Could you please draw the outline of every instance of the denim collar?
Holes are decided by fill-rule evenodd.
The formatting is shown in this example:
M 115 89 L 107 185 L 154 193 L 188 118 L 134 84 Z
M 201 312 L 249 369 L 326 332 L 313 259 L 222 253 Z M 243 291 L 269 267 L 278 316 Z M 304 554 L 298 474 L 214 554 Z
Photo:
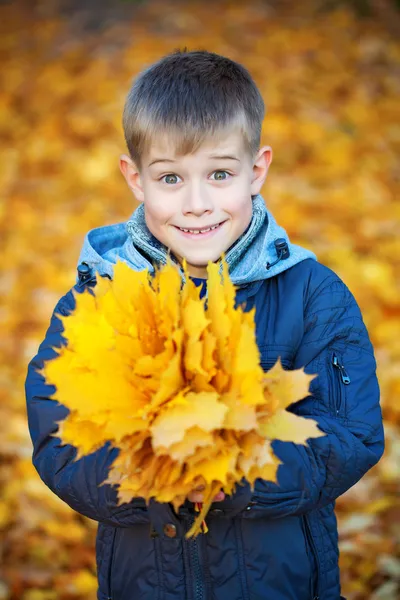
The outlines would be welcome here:
M 290 268 L 301 261 L 308 259 L 318 260 L 315 254 L 303 247 L 291 243 L 285 230 L 278 225 L 272 213 L 268 210 L 262 197 L 259 195 L 253 198 L 253 217 L 248 228 L 226 253 L 230 276 L 234 284 L 240 286 L 270 278 Z M 100 274 L 112 277 L 114 264 L 118 261 L 124 261 L 133 269 L 139 271 L 147 269 L 153 273 L 155 264 L 165 264 L 169 251 L 148 230 L 144 217 L 144 207 L 141 203 L 127 222 L 104 226 L 88 231 L 79 258 L 79 262 L 86 262 Z M 289 252 L 288 257 L 284 260 L 277 261 L 275 242 L 280 238 L 286 242 Z M 267 269 L 268 263 L 275 263 L 272 267 Z

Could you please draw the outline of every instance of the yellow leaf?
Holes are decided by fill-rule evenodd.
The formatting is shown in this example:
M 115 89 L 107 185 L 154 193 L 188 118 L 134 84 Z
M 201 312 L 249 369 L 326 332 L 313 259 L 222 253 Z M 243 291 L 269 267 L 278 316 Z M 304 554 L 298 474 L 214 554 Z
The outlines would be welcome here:
M 181 355 L 183 339 L 183 334 L 178 330 L 174 335 L 172 342 L 166 341 L 166 347 L 171 349 L 171 353 L 172 355 L 168 366 L 158 374 L 159 380 L 159 386 L 157 391 L 151 401 L 151 405 L 153 408 L 159 406 L 170 398 L 174 397 L 185 384 L 181 366 Z
M 232 391 L 221 396 L 221 399 L 228 408 L 223 425 L 224 428 L 242 431 L 249 431 L 257 428 L 257 416 L 255 407 L 244 403 L 239 398 L 239 394 Z
M 232 298 L 230 296 L 227 300 L 225 296 L 225 291 L 221 283 L 218 264 L 209 264 L 207 269 L 208 275 L 207 287 L 208 289 L 208 301 L 207 316 L 210 320 L 211 324 L 211 331 L 220 344 L 223 344 L 230 334 L 231 326 L 226 310 L 227 305 Z
M 192 466 L 185 477 L 185 481 L 193 480 L 197 476 L 202 476 L 208 485 L 214 482 L 219 482 L 219 487 L 223 487 L 227 480 L 229 475 L 236 472 L 236 463 L 239 452 L 239 447 L 226 448 L 225 452 L 215 455 L 210 459 L 206 459 L 197 463 Z M 187 463 L 191 464 L 190 457 Z
M 97 577 L 93 574 L 86 570 L 80 570 L 76 575 L 72 576 L 71 581 L 74 590 L 78 593 L 83 595 L 87 595 L 93 593 L 97 591 L 98 585 Z
M 169 456 L 180 463 L 186 461 L 188 457 L 194 454 L 198 448 L 207 446 L 208 447 L 212 446 L 213 442 L 213 435 L 209 432 L 202 429 L 196 425 L 187 429 L 182 440 L 178 442 L 171 444 L 169 448 Z
M 259 432 L 270 440 L 277 439 L 283 441 L 290 441 L 297 444 L 306 445 L 307 439 L 321 437 L 325 435 L 318 427 L 317 423 L 313 419 L 301 417 L 287 411 L 280 410 L 266 422 L 259 425 Z
M 105 427 L 96 424 L 91 421 L 80 420 L 80 419 L 75 410 L 64 421 L 58 422 L 59 429 L 54 435 L 54 437 L 61 437 L 64 444 L 68 444 L 77 445 L 78 450 L 77 459 L 84 455 L 89 453 L 100 447 L 104 443 L 105 437 L 104 431 Z
M 172 444 L 182 441 L 186 431 L 192 427 L 196 426 L 208 432 L 221 427 L 227 410 L 226 406 L 218 400 L 218 395 L 215 393 L 199 392 L 201 393 L 189 393 L 184 397 L 185 402 L 177 406 L 173 406 L 163 411 L 160 415 L 155 418 L 150 428 L 152 436 L 154 448 L 160 447 L 169 448 Z
M 285 370 L 282 366 L 281 360 L 279 357 L 275 364 L 264 376 L 267 386 L 267 394 L 272 395 L 277 403 L 277 407 L 286 408 L 292 404 L 308 396 L 310 383 L 317 375 L 307 375 L 303 369 L 291 370 Z

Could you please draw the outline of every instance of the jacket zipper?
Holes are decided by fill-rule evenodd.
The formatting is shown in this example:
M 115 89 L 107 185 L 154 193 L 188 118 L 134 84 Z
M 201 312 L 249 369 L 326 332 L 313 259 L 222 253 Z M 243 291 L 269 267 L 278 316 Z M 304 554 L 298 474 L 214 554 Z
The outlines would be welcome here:
M 198 542 L 197 537 L 193 537 L 188 540 L 193 568 L 194 574 L 194 600 L 204 600 L 204 590 L 203 585 L 201 568 L 199 554 L 199 546 Z M 195 519 L 193 518 L 191 525 L 193 524 Z
M 340 397 L 338 406 L 336 403 L 336 414 L 338 415 L 342 407 L 343 402 L 344 392 L 342 385 L 348 385 L 352 382 L 344 366 L 340 361 L 336 353 L 333 352 L 331 361 L 337 372 L 340 378 L 339 387 L 339 393 Z
M 351 380 L 342 364 L 340 364 L 339 360 L 336 354 L 334 353 L 333 352 L 332 361 L 333 364 L 339 371 L 342 382 L 346 385 L 350 384 Z
M 315 588 L 312 586 L 311 594 L 312 600 L 319 600 L 318 592 L 319 582 L 319 576 L 320 566 L 318 554 L 315 545 L 313 537 L 311 531 L 307 516 L 303 514 L 303 521 L 305 530 L 305 534 L 306 542 L 309 547 L 312 554 L 314 558 L 317 569 L 316 578 Z
M 115 543 L 116 539 L 117 529 L 115 529 L 112 542 L 110 557 L 108 573 L 108 595 L 107 600 L 112 600 L 112 573 L 113 561 L 115 549 Z

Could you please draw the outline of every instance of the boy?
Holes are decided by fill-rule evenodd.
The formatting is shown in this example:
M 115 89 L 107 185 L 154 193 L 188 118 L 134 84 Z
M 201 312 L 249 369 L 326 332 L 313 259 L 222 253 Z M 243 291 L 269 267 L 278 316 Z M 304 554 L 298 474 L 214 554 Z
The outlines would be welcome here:
M 42 479 L 55 493 L 77 511 L 99 522 L 96 549 L 100 600 L 339 600 L 340 592 L 335 499 L 356 483 L 381 457 L 384 445 L 376 366 L 372 345 L 354 297 L 335 273 L 319 263 L 311 252 L 290 243 L 285 231 L 278 226 L 259 195 L 273 155 L 269 146 L 258 147 L 265 105 L 254 82 L 244 67 L 214 53 L 183 51 L 165 57 L 138 76 L 128 95 L 122 120 L 129 153 L 120 158 L 120 170 L 140 204 L 128 223 L 96 229 L 88 233 L 79 262 L 77 291 L 96 284 L 96 276 L 111 276 L 116 260 L 125 260 L 134 270 L 152 269 L 154 264 L 165 263 L 169 252 L 178 265 L 186 258 L 190 274 L 205 294 L 207 262 L 218 261 L 224 252 L 232 279 L 238 287 L 237 302 L 256 309 L 256 333 L 263 369 L 268 370 L 280 356 L 285 367 L 319 375 L 311 382 L 310 395 L 290 407 L 293 412 L 316 419 L 326 436 L 309 441 L 309 447 L 274 441 L 274 449 L 283 463 L 278 470 L 278 484 L 258 479 L 253 493 L 248 486 L 240 487 L 230 498 L 218 493 L 207 518 L 209 533 L 186 541 L 185 534 L 193 521 L 193 502 L 202 500 L 201 490 L 194 490 L 176 515 L 170 505 L 152 501 L 148 507 L 140 497 L 118 507 L 116 488 L 101 485 L 118 450 L 108 445 L 75 462 L 75 448 L 61 445 L 54 433 L 68 411 L 48 398 L 53 391 L 36 372 L 63 342 L 61 324 L 55 313 L 68 314 L 75 308 L 71 291 L 58 302 L 46 338 L 29 366 L 26 388 L 30 431 L 34 446 L 33 461 Z

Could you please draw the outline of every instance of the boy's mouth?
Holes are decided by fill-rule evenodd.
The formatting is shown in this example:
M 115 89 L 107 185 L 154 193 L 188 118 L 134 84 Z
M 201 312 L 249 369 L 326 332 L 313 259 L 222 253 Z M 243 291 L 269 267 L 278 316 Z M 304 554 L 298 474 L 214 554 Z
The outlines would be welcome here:
M 197 237 L 199 238 L 208 237 L 218 231 L 221 227 L 226 221 L 223 221 L 217 224 L 198 228 L 186 228 L 175 226 L 174 227 L 179 231 L 186 237 Z

